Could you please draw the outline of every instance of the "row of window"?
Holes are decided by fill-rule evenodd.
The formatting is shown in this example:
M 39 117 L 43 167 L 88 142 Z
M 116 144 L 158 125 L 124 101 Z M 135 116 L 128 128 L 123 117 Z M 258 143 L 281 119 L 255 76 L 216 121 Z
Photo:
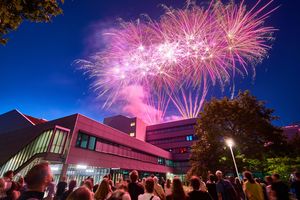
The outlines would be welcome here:
M 194 129 L 194 125 L 196 124 L 191 124 L 189 125 L 179 126 L 170 128 L 160 129 L 147 131 L 147 135 L 148 134 L 152 135 L 150 134 L 161 133 L 167 133 L 180 131 L 185 130 L 192 130 Z
M 197 139 L 198 138 L 194 135 L 190 135 L 186 136 L 181 136 L 169 138 L 162 139 L 156 140 L 149 140 L 148 142 L 154 145 L 160 144 L 171 143 L 179 142 L 188 141 L 193 141 Z
M 93 136 L 80 132 L 79 131 L 76 143 L 76 147 L 82 148 L 104 153 L 108 153 L 116 155 L 140 160 L 144 162 L 147 162 L 157 164 L 170 166 L 172 167 L 173 166 L 172 162 L 167 161 L 163 158 L 154 156 L 150 154 L 122 145 L 113 142 L 102 138 L 97 138 Z

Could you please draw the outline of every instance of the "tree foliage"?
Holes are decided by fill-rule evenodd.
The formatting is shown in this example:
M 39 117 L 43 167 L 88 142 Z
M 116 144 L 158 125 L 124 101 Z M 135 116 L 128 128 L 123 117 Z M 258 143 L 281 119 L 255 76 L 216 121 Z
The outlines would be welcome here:
M 290 138 L 292 139 L 288 141 L 288 147 L 290 151 L 289 152 L 290 157 L 295 157 L 300 156 L 300 135 L 296 133 L 293 138 Z
M 276 173 L 280 174 L 282 179 L 286 181 L 289 179 L 290 174 L 296 171 L 299 171 L 300 169 L 300 157 L 290 158 L 292 157 L 278 157 L 276 158 L 269 158 L 267 159 L 266 168 L 266 172 L 270 174 L 275 173 Z
M 0 0 L 0 43 L 5 45 L 8 39 L 3 37 L 11 31 L 16 30 L 25 19 L 32 22 L 50 22 L 51 18 L 58 15 L 62 13 L 62 9 L 58 6 L 60 6 L 58 0 Z M 63 4 L 63 0 L 59 1 Z
M 263 171 L 264 166 L 260 165 L 260 161 L 264 161 L 268 157 L 279 156 L 285 146 L 285 139 L 280 128 L 272 125 L 272 121 L 278 118 L 273 115 L 273 110 L 266 107 L 264 102 L 258 100 L 247 91 L 238 93 L 237 97 L 231 100 L 226 97 L 222 99 L 213 99 L 205 104 L 203 110 L 200 114 L 196 127 L 196 134 L 198 139 L 192 147 L 191 163 L 192 165 L 189 174 L 205 175 L 208 170 L 215 170 L 220 169 L 224 171 L 234 172 L 230 151 L 225 143 L 226 138 L 231 138 L 236 142 L 233 148 L 238 166 L 242 170 L 241 166 L 250 169 Z

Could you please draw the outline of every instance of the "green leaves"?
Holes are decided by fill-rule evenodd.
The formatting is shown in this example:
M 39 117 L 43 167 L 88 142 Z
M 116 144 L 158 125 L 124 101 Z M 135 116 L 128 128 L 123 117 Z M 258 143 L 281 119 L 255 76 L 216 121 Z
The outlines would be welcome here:
M 5 35 L 12 31 L 17 29 L 24 20 L 27 20 L 33 22 L 48 22 L 55 16 L 62 14 L 62 9 L 58 6 L 60 6 L 59 1 L 55 0 L 42 0 L 44 1 L 36 0 L 3 0 L 0 5 L 0 44 L 6 44 L 8 40 Z M 65 2 L 62 0 L 61 3 Z
M 267 161 L 266 170 L 269 174 L 276 173 L 280 174 L 282 178 L 282 179 L 287 181 L 289 179 L 289 175 L 293 172 L 300 169 L 300 157 L 291 158 L 289 157 L 279 157 L 277 158 L 268 158 Z
M 239 167 L 251 168 L 255 170 L 263 170 L 262 161 L 264 161 L 265 157 L 278 156 L 283 153 L 281 147 L 286 143 L 280 128 L 272 125 L 272 120 L 276 118 L 273 114 L 273 110 L 265 107 L 265 103 L 256 99 L 253 95 L 248 91 L 238 93 L 237 97 L 231 100 L 226 97 L 222 99 L 213 99 L 204 105 L 203 112 L 200 113 L 198 122 L 196 128 L 196 133 L 199 139 L 192 148 L 192 154 L 191 158 L 192 166 L 200 170 L 199 174 L 205 173 L 209 170 L 213 171 L 219 169 L 225 171 L 233 171 L 233 165 L 229 149 L 225 146 L 225 138 L 232 138 L 236 144 L 233 149 L 235 154 L 237 163 Z

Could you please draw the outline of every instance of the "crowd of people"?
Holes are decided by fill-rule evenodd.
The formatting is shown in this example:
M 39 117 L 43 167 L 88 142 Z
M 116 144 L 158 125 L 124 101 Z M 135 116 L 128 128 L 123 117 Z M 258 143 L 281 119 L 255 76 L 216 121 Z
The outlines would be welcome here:
M 287 184 L 280 180 L 280 176 L 276 173 L 271 176 L 266 176 L 265 180 L 255 179 L 250 171 L 245 171 L 243 174 L 244 180 L 232 177 L 224 178 L 223 173 L 219 170 L 214 174 L 209 173 L 206 183 L 200 177 L 192 176 L 189 181 L 189 186 L 184 186 L 178 177 L 174 177 L 173 180 L 160 178 L 160 179 L 153 175 L 139 180 L 139 173 L 134 169 L 129 176 L 130 180 L 119 180 L 115 185 L 108 174 L 100 183 L 94 183 L 93 178 L 88 177 L 77 186 L 77 180 L 70 180 L 68 184 L 66 177 L 62 177 L 59 183 L 55 184 L 52 175 L 50 167 L 47 163 L 39 163 L 29 170 L 25 177 L 19 177 L 17 181 L 14 181 L 14 171 L 7 171 L 0 180 L 0 200 L 100 200 L 247 200 L 277 200 L 300 199 L 300 172 L 294 173 L 294 179 L 289 188 Z

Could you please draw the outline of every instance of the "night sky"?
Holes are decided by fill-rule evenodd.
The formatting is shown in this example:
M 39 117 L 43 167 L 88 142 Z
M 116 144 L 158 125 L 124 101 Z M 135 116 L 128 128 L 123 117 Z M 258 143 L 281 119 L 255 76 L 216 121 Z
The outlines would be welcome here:
M 95 27 L 106 26 L 116 23 L 116 18 L 122 18 L 126 20 L 134 20 L 142 13 L 146 13 L 157 19 L 163 11 L 158 5 L 162 3 L 175 7 L 182 6 L 184 1 L 180 0 L 167 1 L 157 0 L 65 0 L 63 7 L 64 14 L 54 18 L 52 22 L 47 24 L 23 23 L 18 30 L 8 35 L 10 40 L 6 46 L 0 46 L 0 86 L 1 90 L 0 97 L 0 114 L 16 108 L 22 112 L 40 118 L 44 118 L 49 120 L 76 113 L 80 113 L 100 121 L 105 117 L 112 114 L 107 111 L 102 111 L 94 93 L 89 87 L 91 81 L 72 65 L 73 61 L 80 58 L 85 58 L 101 46 L 96 46 L 97 42 L 91 39 L 95 33 Z M 267 106 L 275 109 L 275 114 L 281 118 L 274 123 L 281 126 L 300 120 L 300 49 L 300 0 L 275 0 L 272 7 L 280 5 L 279 9 L 273 13 L 266 23 L 280 30 L 275 33 L 276 39 L 273 43 L 273 48 L 269 53 L 269 57 L 257 66 L 256 76 L 253 80 L 250 76 L 244 79 L 235 81 L 237 89 L 249 89 L 258 99 L 267 101 Z M 246 0 L 246 4 L 253 4 L 254 0 Z M 226 94 L 218 94 L 221 96 Z

